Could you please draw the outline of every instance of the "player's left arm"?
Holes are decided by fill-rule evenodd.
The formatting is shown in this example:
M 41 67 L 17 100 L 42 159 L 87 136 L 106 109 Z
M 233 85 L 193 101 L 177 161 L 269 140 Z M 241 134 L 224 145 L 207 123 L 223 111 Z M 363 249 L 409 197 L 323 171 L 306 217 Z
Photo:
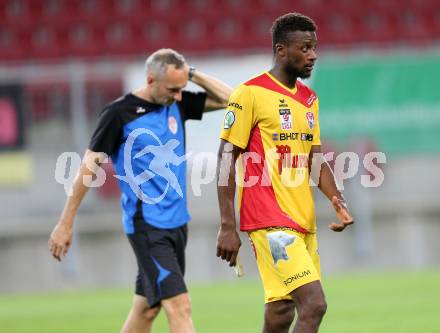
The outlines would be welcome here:
M 192 74 L 191 81 L 203 88 L 206 92 L 207 96 L 203 112 L 217 110 L 226 108 L 228 101 L 232 91 L 232 88 L 222 81 L 218 79 L 204 73 L 198 70 L 193 70 Z
M 322 154 L 320 145 L 313 145 L 309 157 L 309 168 L 312 180 L 317 184 L 322 193 L 330 200 L 336 213 L 339 223 L 333 223 L 330 225 L 330 229 L 336 232 L 341 232 L 349 225 L 353 224 L 354 220 L 348 209 L 346 202 L 341 192 L 338 190 L 333 173 L 330 167 Z

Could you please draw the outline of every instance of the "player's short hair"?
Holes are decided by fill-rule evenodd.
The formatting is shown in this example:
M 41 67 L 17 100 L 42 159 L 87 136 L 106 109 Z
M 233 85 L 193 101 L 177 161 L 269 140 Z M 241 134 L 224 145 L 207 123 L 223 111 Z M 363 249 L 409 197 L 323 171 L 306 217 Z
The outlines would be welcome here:
M 153 53 L 146 59 L 145 66 L 145 71 L 146 75 L 151 74 L 155 74 L 161 76 L 165 73 L 168 65 L 174 65 L 177 69 L 181 69 L 186 63 L 185 58 L 179 53 L 172 49 L 167 48 L 163 48 L 158 50 Z
M 272 44 L 273 52 L 276 53 L 276 44 L 288 44 L 288 33 L 296 31 L 316 31 L 317 27 L 314 21 L 310 18 L 302 14 L 294 12 L 295 13 L 289 13 L 279 17 L 274 21 L 270 31 L 272 35 Z

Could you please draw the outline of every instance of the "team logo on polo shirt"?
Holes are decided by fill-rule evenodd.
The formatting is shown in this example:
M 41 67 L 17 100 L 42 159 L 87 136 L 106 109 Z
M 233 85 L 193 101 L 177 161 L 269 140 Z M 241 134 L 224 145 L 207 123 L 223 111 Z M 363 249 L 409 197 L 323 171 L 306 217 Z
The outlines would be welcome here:
M 234 123 L 235 121 L 235 113 L 233 111 L 229 111 L 225 114 L 224 123 L 224 129 L 230 129 Z
M 280 108 L 279 111 L 280 117 L 280 121 L 281 129 L 284 130 L 288 130 L 292 129 L 292 120 L 291 113 L 290 109 L 286 108 Z
M 315 121 L 313 112 L 307 112 L 306 115 L 307 122 L 310 129 L 314 129 L 313 128 L 315 124 Z
M 176 134 L 178 129 L 178 125 L 175 117 L 174 116 L 170 116 L 168 119 L 168 126 L 170 131 L 174 134 Z

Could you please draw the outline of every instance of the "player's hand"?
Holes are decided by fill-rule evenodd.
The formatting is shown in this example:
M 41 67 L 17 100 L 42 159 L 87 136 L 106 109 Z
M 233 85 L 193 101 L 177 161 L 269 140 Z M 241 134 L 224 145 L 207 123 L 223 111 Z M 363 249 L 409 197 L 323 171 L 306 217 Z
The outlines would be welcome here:
M 66 256 L 72 242 L 72 228 L 64 223 L 59 222 L 55 227 L 50 235 L 48 243 L 49 249 L 53 257 L 59 261 L 61 261 L 62 256 Z
M 226 260 L 230 264 L 228 265 L 232 267 L 236 265 L 236 261 L 240 246 L 241 246 L 241 241 L 235 227 L 221 226 L 217 236 L 217 257 L 221 257 L 222 260 Z
M 336 213 L 337 218 L 339 221 L 339 223 L 333 223 L 329 225 L 330 229 L 336 232 L 340 232 L 344 230 L 347 226 L 352 224 L 354 223 L 354 219 L 353 218 L 349 212 L 345 203 L 345 202 L 335 196 L 333 196 L 331 201 Z

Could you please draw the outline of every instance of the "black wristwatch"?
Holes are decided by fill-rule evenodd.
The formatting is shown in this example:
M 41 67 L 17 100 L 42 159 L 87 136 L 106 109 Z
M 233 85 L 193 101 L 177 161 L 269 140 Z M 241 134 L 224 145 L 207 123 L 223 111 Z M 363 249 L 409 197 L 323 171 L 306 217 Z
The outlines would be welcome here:
M 193 77 L 194 73 L 196 69 L 194 66 L 190 66 L 189 68 L 188 79 L 191 81 Z

